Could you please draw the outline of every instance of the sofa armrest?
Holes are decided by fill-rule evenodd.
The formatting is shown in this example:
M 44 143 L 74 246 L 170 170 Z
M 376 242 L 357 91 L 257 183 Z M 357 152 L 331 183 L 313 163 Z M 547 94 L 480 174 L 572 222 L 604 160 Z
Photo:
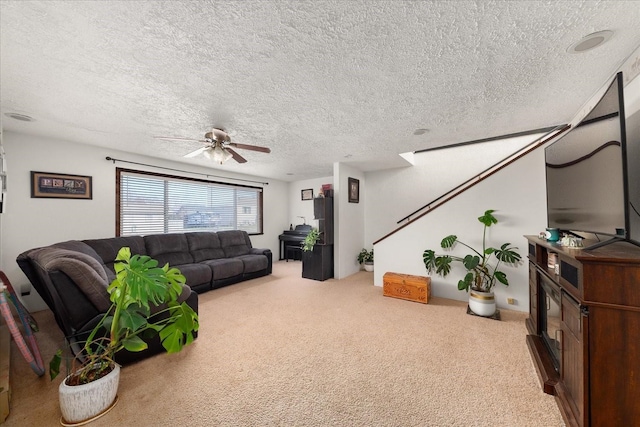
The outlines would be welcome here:
M 268 261 L 267 274 L 271 274 L 272 272 L 272 253 L 270 249 L 252 248 L 251 247 L 250 254 L 259 255 L 264 255 L 267 257 Z

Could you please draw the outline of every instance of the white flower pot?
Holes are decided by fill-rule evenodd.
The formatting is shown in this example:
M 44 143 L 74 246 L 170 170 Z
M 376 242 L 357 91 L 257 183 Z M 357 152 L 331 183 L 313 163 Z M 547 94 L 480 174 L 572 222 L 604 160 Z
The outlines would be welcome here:
M 364 266 L 365 271 L 371 272 L 375 269 L 374 268 L 373 262 L 366 262 L 365 261 Z
M 115 405 L 120 375 L 120 366 L 116 364 L 115 368 L 107 375 L 97 380 L 86 384 L 71 386 L 66 384 L 68 377 L 59 385 L 59 399 L 62 416 L 64 422 L 70 424 L 83 422 L 98 418 L 106 413 Z
M 469 295 L 469 307 L 474 314 L 485 317 L 489 317 L 494 315 L 496 311 L 496 306 L 495 297 L 493 292 L 483 292 L 474 290 L 470 290 Z

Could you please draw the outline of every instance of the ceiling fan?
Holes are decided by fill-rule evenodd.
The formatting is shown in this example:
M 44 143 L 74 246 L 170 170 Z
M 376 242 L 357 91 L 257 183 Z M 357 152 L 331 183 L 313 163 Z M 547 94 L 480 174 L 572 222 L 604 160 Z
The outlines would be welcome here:
M 170 140 L 175 140 L 196 141 L 205 145 L 192 152 L 185 155 L 184 158 L 190 158 L 202 154 L 206 157 L 221 164 L 232 158 L 239 163 L 244 163 L 248 161 L 232 148 L 242 149 L 267 153 L 271 152 L 270 148 L 258 146 L 231 142 L 229 134 L 220 128 L 213 128 L 211 132 L 207 132 L 202 140 L 189 138 L 156 136 L 155 139 Z

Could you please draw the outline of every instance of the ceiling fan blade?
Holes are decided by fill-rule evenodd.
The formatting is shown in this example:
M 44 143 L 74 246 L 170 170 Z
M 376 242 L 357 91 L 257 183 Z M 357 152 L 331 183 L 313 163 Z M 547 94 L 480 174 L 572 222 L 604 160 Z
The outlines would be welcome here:
M 232 146 L 241 149 L 243 149 L 255 151 L 266 153 L 270 153 L 271 151 L 269 148 L 265 147 L 257 146 L 238 143 L 228 143 L 229 146 Z
M 156 139 L 167 140 L 176 140 L 191 141 L 204 142 L 208 142 L 205 140 L 201 140 L 192 138 L 174 137 L 154 136 L 152 137 Z
M 245 163 L 248 161 L 247 160 L 232 149 L 228 147 L 225 147 L 225 151 L 226 149 L 233 157 L 233 159 L 239 163 Z
M 205 146 L 194 151 L 183 156 L 183 157 L 188 158 L 194 157 L 202 153 L 206 150 L 210 148 L 211 147 Z

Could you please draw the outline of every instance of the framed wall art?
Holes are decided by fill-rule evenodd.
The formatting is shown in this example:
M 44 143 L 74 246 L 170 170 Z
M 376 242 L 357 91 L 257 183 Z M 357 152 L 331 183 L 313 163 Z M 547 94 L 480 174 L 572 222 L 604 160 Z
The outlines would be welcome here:
M 314 197 L 313 193 L 313 189 L 304 189 L 302 190 L 301 191 L 301 200 L 312 200 Z
M 359 203 L 359 180 L 354 178 L 349 177 L 348 180 L 348 202 L 351 203 Z
M 78 199 L 92 199 L 92 176 L 87 176 L 31 171 L 31 198 L 55 198 Z

